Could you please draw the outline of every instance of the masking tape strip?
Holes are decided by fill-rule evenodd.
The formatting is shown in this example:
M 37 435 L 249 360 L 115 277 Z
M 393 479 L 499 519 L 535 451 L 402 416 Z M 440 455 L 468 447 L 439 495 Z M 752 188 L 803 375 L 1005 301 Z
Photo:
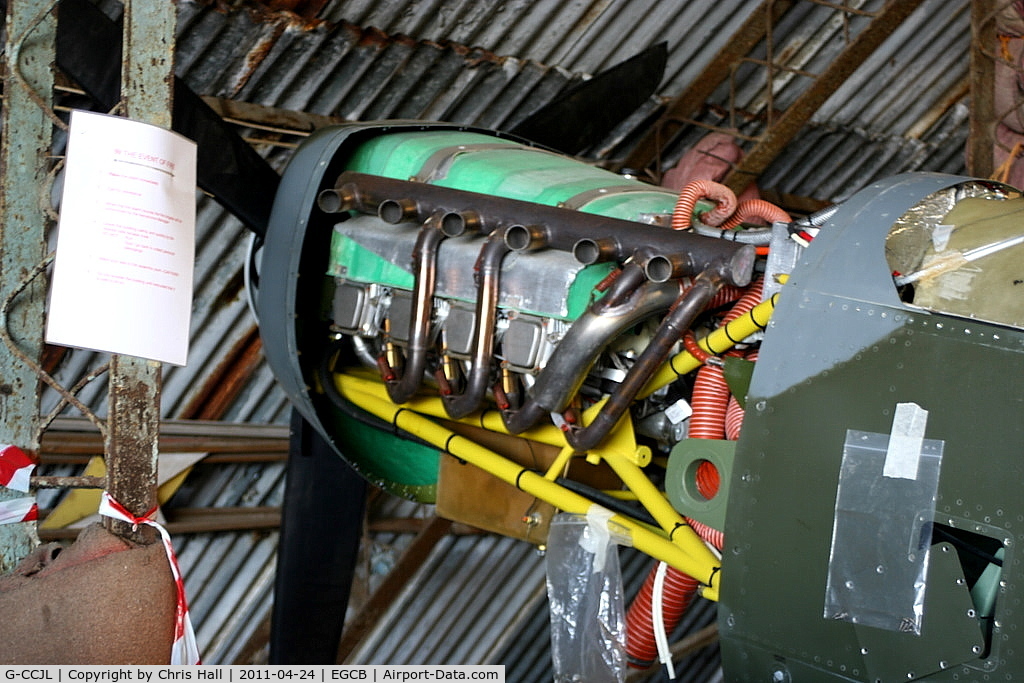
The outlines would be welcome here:
M 928 415 L 928 411 L 913 403 L 898 403 L 895 408 L 892 429 L 890 435 L 882 473 L 886 477 L 916 480 L 921 456 Z
M 609 523 L 614 513 L 606 508 L 593 503 L 586 512 L 586 518 L 588 527 L 587 532 L 580 539 L 581 546 L 586 550 L 594 554 L 594 558 L 592 572 L 603 571 L 607 557 L 606 553 L 611 541 L 611 533 L 609 527 Z

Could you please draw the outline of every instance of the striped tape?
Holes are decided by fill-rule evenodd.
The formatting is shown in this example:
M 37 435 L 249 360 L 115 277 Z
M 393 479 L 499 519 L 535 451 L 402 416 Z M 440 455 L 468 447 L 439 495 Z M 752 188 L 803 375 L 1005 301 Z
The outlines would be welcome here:
M 175 621 L 174 641 L 171 654 L 170 664 L 176 665 L 202 664 L 195 638 L 193 627 L 189 616 L 183 581 L 176 557 L 168 533 L 164 527 L 149 518 L 157 511 L 155 507 L 141 517 L 136 517 L 110 496 L 109 492 L 103 491 L 99 508 L 100 515 L 131 523 L 135 529 L 140 525 L 147 525 L 156 529 L 161 536 L 175 582 L 177 591 L 177 605 Z

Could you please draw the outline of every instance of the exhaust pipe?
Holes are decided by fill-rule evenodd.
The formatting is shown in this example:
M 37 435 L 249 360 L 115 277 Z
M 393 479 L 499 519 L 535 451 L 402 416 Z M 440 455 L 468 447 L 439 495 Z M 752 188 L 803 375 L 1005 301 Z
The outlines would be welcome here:
M 446 237 L 441 228 L 441 214 L 435 214 L 425 221 L 419 231 L 412 256 L 415 275 L 412 309 L 410 313 L 409 336 L 404 367 L 398 367 L 388 357 L 390 353 L 386 353 L 378 360 L 389 396 L 394 403 L 403 404 L 414 396 L 422 381 L 427 362 L 431 318 L 433 313 L 433 299 L 436 283 L 436 263 L 438 246 Z M 386 340 L 387 347 L 393 343 Z
M 388 222 L 423 221 L 413 252 L 415 281 L 405 367 L 389 360 L 391 345 L 379 362 L 391 400 L 401 405 L 414 397 L 427 366 L 438 248 L 445 238 L 462 234 L 467 229 L 486 229 L 490 233 L 477 261 L 478 290 L 471 370 L 464 391 L 443 397 L 447 413 L 454 418 L 464 417 L 480 407 L 490 378 L 502 259 L 511 250 L 519 251 L 546 246 L 571 253 L 583 264 L 612 260 L 626 263 L 607 291 L 574 322 L 538 376 L 521 407 L 501 410 L 506 427 L 513 435 L 531 428 L 547 414 L 564 412 L 604 348 L 624 330 L 654 314 L 669 311 L 654 337 L 591 426 L 569 429 L 570 443 L 578 450 L 587 450 L 601 442 L 721 285 L 747 286 L 752 279 L 755 247 L 556 207 L 347 171 L 340 176 L 334 189 L 322 192 L 317 203 L 326 212 L 357 211 L 376 214 Z M 680 296 L 680 278 L 696 276 L 695 284 Z
M 570 428 L 566 435 L 568 443 L 578 452 L 585 452 L 599 445 L 623 416 L 639 392 L 668 357 L 674 344 L 680 340 L 696 318 L 705 308 L 724 283 L 718 273 L 708 272 L 698 276 L 693 285 L 674 302 L 669 313 L 663 320 L 653 338 L 631 367 L 626 376 L 609 398 L 593 421 L 585 427 Z
M 443 404 L 448 415 L 454 419 L 459 419 L 475 411 L 481 404 L 487 391 L 494 351 L 494 333 L 500 290 L 500 272 L 503 259 L 510 250 L 505 241 L 505 229 L 499 228 L 487 236 L 476 262 L 477 293 L 474 324 L 475 328 L 471 356 L 471 370 L 464 390 L 460 393 L 442 393 Z
M 632 260 L 611 284 L 604 297 L 594 302 L 573 324 L 558 345 L 527 395 L 524 405 L 519 410 L 506 410 L 502 412 L 506 428 L 510 433 L 517 434 L 533 426 L 543 417 L 553 412 L 563 413 L 582 385 L 586 376 L 604 348 L 623 332 L 652 315 L 668 310 L 679 296 L 680 286 L 679 282 L 653 283 L 645 281 L 643 265 Z
M 480 229 L 488 233 L 502 226 L 520 226 L 505 235 L 510 246 L 541 238 L 550 248 L 572 253 L 584 264 L 613 260 L 624 261 L 640 250 L 649 249 L 673 261 L 677 275 L 693 277 L 711 268 L 721 271 L 727 284 L 743 287 L 751 282 L 756 252 L 754 246 L 594 214 L 421 183 L 410 182 L 355 172 L 344 172 L 339 177 L 334 189 L 324 190 L 317 199 L 321 210 L 332 213 L 355 210 L 365 213 L 380 213 L 380 204 L 401 196 L 401 209 L 385 209 L 403 216 L 414 211 L 420 222 L 437 213 L 463 215 L 471 213 L 481 217 Z

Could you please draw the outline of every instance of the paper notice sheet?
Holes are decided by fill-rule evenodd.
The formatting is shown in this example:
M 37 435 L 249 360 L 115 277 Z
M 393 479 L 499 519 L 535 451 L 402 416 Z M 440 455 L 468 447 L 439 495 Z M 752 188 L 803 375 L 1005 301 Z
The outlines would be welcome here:
M 187 357 L 195 244 L 196 143 L 162 128 L 114 116 L 74 111 L 71 118 L 55 265 L 51 285 L 46 334 L 46 342 L 128 355 L 184 366 Z

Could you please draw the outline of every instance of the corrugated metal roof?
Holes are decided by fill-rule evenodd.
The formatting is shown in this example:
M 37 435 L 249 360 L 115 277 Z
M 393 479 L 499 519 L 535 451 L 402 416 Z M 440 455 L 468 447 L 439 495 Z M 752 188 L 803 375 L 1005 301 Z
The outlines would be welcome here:
M 394 118 L 438 119 L 487 127 L 510 127 L 570 86 L 663 40 L 669 44 L 668 69 L 658 94 L 588 153 L 599 159 L 623 157 L 660 112 L 665 101 L 679 94 L 700 72 L 758 3 L 638 0 L 338 0 L 325 3 L 317 21 L 260 9 L 254 1 L 225 11 L 223 3 L 179 0 L 177 69 L 198 93 L 319 114 L 357 119 Z M 762 188 L 824 200 L 840 200 L 874 178 L 906 170 L 962 172 L 968 113 L 961 99 L 967 74 L 968 0 L 929 0 L 852 76 L 839 86 L 796 141 L 780 155 L 761 178 Z M 389 617 L 359 651 L 383 661 L 505 661 L 511 680 L 539 681 L 550 672 L 539 560 L 526 544 L 489 537 L 449 538 L 435 553 Z M 176 538 L 204 660 L 213 663 L 232 662 L 269 612 L 276 533 L 204 533 Z M 161 414 L 179 418 L 254 328 L 240 284 L 247 239 L 241 224 L 204 197 L 199 209 L 196 282 L 189 364 L 184 368 L 165 367 Z M 234 465 L 197 469 L 187 488 L 188 505 L 273 505 L 281 502 L 281 467 Z M 805 3 L 775 29 L 776 51 L 789 51 L 802 69 L 823 69 L 849 31 L 855 33 L 863 21 L 855 17 L 844 23 L 828 8 Z M 265 363 L 257 365 L 221 418 L 244 423 L 285 423 L 289 410 Z M 750 71 L 731 97 L 755 120 L 766 104 L 763 82 Z M 104 360 L 104 355 L 74 351 L 56 372 L 62 382 L 70 386 Z M 81 391 L 84 402 L 103 414 L 106 383 L 101 379 Z M 803 82 L 796 76 L 773 93 L 776 106 L 792 101 Z M 487 600 L 493 577 L 503 577 L 508 600 Z M 442 643 L 428 637 L 426 624 L 445 629 L 455 643 Z M 387 630 L 406 632 L 416 648 L 398 648 Z M 696 129 L 685 132 L 669 161 L 701 134 Z M 730 103 L 729 89 L 721 88 L 713 98 L 719 112 Z M 269 152 L 278 168 L 287 161 L 288 148 Z M 714 671 L 699 669 L 684 680 L 709 680 Z M 848 5 L 875 10 L 881 0 L 863 0 Z M 99 2 L 114 14 L 117 2 Z M 44 410 L 57 401 L 47 393 Z
M 324 19 L 373 26 L 390 35 L 409 35 L 421 40 L 446 41 L 481 48 L 500 55 L 510 55 L 584 74 L 595 74 L 659 42 L 666 41 L 671 49 L 663 91 L 674 92 L 690 81 L 713 53 L 721 46 L 758 4 L 750 2 L 660 2 L 656 0 L 578 0 L 569 3 L 556 0 L 518 0 L 496 3 L 485 0 L 463 0 L 455 2 L 444 0 L 358 0 L 328 4 L 321 14 Z
M 177 72 L 199 93 L 356 120 L 408 118 L 444 120 L 490 127 L 509 127 L 563 90 L 565 86 L 582 78 L 559 68 L 449 41 L 417 40 L 344 21 L 308 24 L 280 14 L 267 15 L 240 11 L 226 13 L 193 2 L 181 3 Z
M 544 591 L 544 563 L 529 544 L 488 534 L 456 537 L 450 535 L 435 547 L 425 565 L 407 585 L 390 610 L 381 618 L 373 632 L 348 658 L 349 662 L 371 664 L 421 664 L 436 663 L 469 664 L 493 661 L 497 650 L 515 634 L 524 617 L 529 615 Z
M 950 113 L 966 97 L 969 41 L 969 4 L 961 0 L 927 0 L 907 20 L 830 95 L 805 128 L 759 180 L 760 187 L 830 201 L 839 201 L 871 180 L 896 172 L 929 167 L 931 159 L 914 150 L 948 145 L 950 117 L 965 131 L 966 121 L 961 104 L 960 113 Z M 711 125 L 735 128 L 745 135 L 756 136 L 762 133 L 770 102 L 772 111 L 783 111 L 812 83 L 808 74 L 821 74 L 846 43 L 856 38 L 868 19 L 853 15 L 843 22 L 844 12 L 807 2 L 799 3 L 774 26 L 772 54 L 776 61 L 801 73 L 788 73 L 778 68 L 772 75 L 775 86 L 770 92 L 765 85 L 768 75 L 762 64 L 746 63 L 737 68 L 735 78 L 716 89 L 701 120 Z M 857 164 L 860 174 L 847 175 L 843 160 L 825 155 L 820 146 L 806 144 L 808 137 L 829 137 L 861 152 L 868 165 Z M 663 155 L 666 169 L 708 131 L 697 126 L 686 126 Z M 595 148 L 615 159 L 627 155 L 631 138 L 618 129 L 618 141 L 606 140 Z M 822 179 L 821 186 L 797 191 L 789 171 L 795 168 L 805 182 L 810 174 Z M 846 3 L 864 11 L 878 11 L 881 1 Z M 750 55 L 761 60 L 769 57 L 764 42 Z M 679 93 L 663 87 L 662 95 L 673 96 Z M 804 156 L 804 151 L 818 151 L 820 156 Z M 837 183 L 835 170 L 846 177 Z M 902 158 L 904 165 L 892 163 Z

